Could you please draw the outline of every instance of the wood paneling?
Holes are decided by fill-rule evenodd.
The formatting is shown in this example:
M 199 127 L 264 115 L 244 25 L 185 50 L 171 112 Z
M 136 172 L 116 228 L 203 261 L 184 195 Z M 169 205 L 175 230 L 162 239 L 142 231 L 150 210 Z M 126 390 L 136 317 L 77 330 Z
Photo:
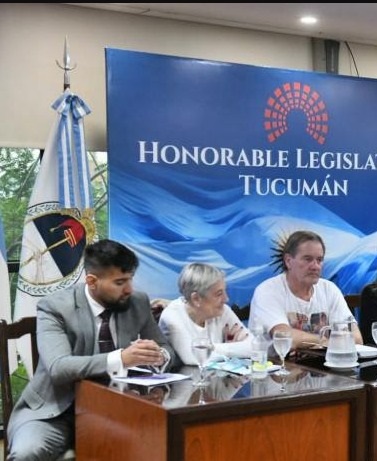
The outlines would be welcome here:
M 76 460 L 97 461 L 120 461 L 126 459 L 137 461 L 150 460 L 153 453 L 153 461 L 167 461 L 167 413 L 157 405 L 140 405 L 140 401 L 131 394 L 125 396 L 99 384 L 84 381 L 77 389 L 76 430 Z M 124 458 L 119 458 L 119 453 L 128 453 Z
M 262 415 L 249 418 L 247 417 L 236 420 L 188 426 L 185 431 L 185 461 L 207 461 L 231 459 L 255 461 L 265 460 L 272 461 L 348 461 L 350 457 L 350 445 L 351 441 L 349 436 L 350 418 L 350 409 L 347 403 L 325 407 L 310 408 L 277 414 Z
M 262 459 L 273 461 L 366 461 L 367 435 L 366 387 L 361 383 L 340 376 L 331 378 L 328 388 L 301 390 L 296 392 L 267 395 L 262 397 L 254 396 L 233 400 L 213 402 L 204 405 L 186 404 L 166 409 L 155 397 L 148 395 L 137 396 L 130 391 L 122 391 L 94 382 L 85 380 L 77 384 L 76 407 L 76 461 L 116 460 L 161 461 L 228 461 L 233 458 L 239 461 L 258 461 Z

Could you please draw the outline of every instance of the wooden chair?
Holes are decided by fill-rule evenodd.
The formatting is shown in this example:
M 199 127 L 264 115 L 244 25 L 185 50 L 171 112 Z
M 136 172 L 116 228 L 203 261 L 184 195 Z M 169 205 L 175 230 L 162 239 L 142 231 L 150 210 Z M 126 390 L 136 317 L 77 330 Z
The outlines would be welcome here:
M 150 301 L 150 302 L 152 314 L 156 322 L 158 323 L 162 312 L 167 306 L 171 301 L 171 300 L 163 298 L 156 298 Z
M 359 319 L 359 324 L 361 332 L 363 336 L 364 341 L 366 344 L 375 345 L 371 331 L 371 326 L 374 321 L 377 321 L 377 283 L 373 282 L 368 284 L 364 286 L 361 292 L 360 312 Z
M 355 309 L 360 308 L 361 306 L 361 295 L 359 294 L 348 294 L 350 295 L 345 295 L 344 297 L 348 305 L 348 306 L 353 314 L 355 313 Z
M 248 304 L 242 307 L 240 307 L 236 304 L 232 304 L 231 307 L 231 308 L 233 311 L 235 313 L 245 326 L 248 326 L 248 322 L 250 313 L 250 304 Z
M 3 414 L 3 440 L 4 460 L 6 459 L 8 442 L 7 437 L 7 429 L 9 420 L 13 407 L 14 401 L 12 393 L 12 387 L 10 370 L 9 365 L 9 352 L 8 341 L 18 339 L 26 335 L 30 335 L 30 342 L 32 357 L 32 363 L 33 373 L 36 369 L 39 356 L 37 347 L 36 334 L 36 317 L 24 317 L 12 323 L 8 323 L 5 319 L 0 319 L 0 359 L 1 381 L 2 412 Z M 67 450 L 58 460 L 75 460 L 75 455 L 73 450 Z

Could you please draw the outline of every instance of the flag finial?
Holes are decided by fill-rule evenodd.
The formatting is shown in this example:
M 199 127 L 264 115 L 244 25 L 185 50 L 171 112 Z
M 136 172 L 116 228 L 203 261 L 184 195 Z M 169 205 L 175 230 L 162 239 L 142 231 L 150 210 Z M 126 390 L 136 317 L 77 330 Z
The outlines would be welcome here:
M 64 48 L 63 63 L 65 64 L 61 65 L 56 59 L 57 66 L 64 70 L 64 91 L 68 88 L 70 88 L 70 80 L 68 72 L 74 70 L 77 66 L 76 62 L 73 66 L 70 66 L 70 62 L 69 49 L 67 35 L 65 38 Z

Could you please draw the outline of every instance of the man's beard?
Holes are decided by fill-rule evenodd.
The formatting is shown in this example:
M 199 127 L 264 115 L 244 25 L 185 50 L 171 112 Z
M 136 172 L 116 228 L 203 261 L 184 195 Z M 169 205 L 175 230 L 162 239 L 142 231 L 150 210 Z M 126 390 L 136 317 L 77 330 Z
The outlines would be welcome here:
M 128 304 L 129 296 L 125 298 L 123 298 L 115 302 L 106 302 L 106 308 L 111 310 L 115 312 L 119 312 L 127 310 L 128 306 Z

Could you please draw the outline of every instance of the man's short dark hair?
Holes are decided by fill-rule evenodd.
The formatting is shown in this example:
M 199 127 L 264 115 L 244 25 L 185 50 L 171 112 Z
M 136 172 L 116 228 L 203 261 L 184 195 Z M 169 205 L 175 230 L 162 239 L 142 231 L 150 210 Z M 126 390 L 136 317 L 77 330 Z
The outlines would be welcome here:
M 103 271 L 112 267 L 118 268 L 123 272 L 135 272 L 139 264 L 136 254 L 130 249 L 121 243 L 108 239 L 103 239 L 91 244 L 90 244 L 85 248 L 84 257 L 84 266 L 86 273 L 92 273 L 97 275 Z

